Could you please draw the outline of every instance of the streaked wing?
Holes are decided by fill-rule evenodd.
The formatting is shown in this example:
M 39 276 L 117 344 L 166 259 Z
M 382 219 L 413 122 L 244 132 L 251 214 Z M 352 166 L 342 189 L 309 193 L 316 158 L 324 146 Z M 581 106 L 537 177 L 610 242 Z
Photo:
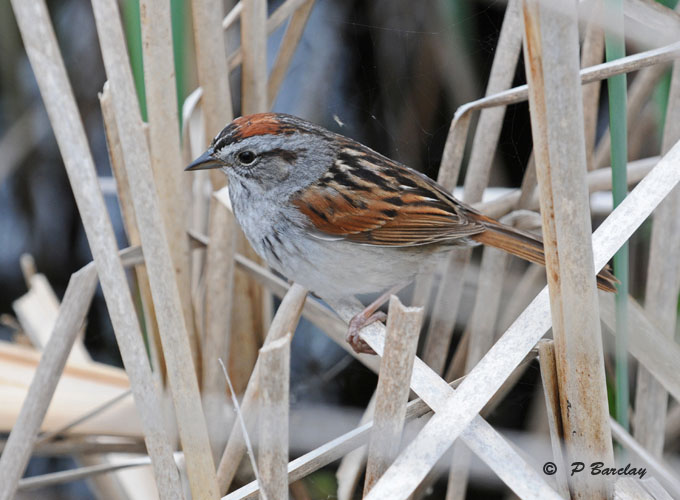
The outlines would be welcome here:
M 319 180 L 299 193 L 292 201 L 308 217 L 313 228 L 321 237 L 340 238 L 357 243 L 384 246 L 414 246 L 459 239 L 484 231 L 484 226 L 467 218 L 464 209 L 435 183 L 424 175 L 388 159 L 356 143 L 348 141 L 347 146 L 340 151 L 334 164 Z

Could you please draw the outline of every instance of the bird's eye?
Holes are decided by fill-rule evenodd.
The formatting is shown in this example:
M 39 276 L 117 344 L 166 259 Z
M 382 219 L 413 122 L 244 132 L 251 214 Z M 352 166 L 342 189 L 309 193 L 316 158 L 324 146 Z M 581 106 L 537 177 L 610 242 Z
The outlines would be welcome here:
M 247 150 L 239 153 L 237 157 L 239 162 L 244 165 L 249 165 L 253 163 L 255 161 L 256 157 L 255 153 L 249 150 Z

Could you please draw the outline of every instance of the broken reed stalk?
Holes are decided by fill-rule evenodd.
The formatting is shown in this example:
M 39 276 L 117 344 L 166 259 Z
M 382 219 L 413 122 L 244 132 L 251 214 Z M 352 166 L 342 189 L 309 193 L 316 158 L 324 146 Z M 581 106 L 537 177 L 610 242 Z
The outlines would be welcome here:
M 289 333 L 294 333 L 304 305 L 308 290 L 299 285 L 293 284 L 283 299 L 272 321 L 264 346 L 283 337 Z M 217 471 L 217 475 L 220 492 L 227 492 L 246 449 L 242 429 L 237 425 L 233 425 L 226 447 L 222 454 Z M 253 429 L 252 425 L 259 389 L 259 367 L 260 363 L 259 358 L 254 367 L 241 403 L 241 411 L 250 426 L 249 430 Z
M 289 391 L 290 369 L 290 348 L 292 332 L 283 337 L 269 343 L 260 350 L 259 384 L 260 388 L 259 407 L 258 460 L 262 496 L 268 500 L 288 500 L 288 477 L 287 472 L 289 437 Z
M 374 423 L 369 447 L 364 488 L 364 496 L 369 492 L 374 484 L 391 463 L 399 449 L 409 393 L 409 387 L 423 314 L 423 308 L 404 307 L 395 295 L 390 297 L 385 344 L 376 392 L 376 401 L 373 421 Z
M 680 291 L 680 273 L 679 262 L 676 257 L 680 252 L 680 190 L 676 188 L 656 210 L 653 220 L 645 296 L 645 312 L 663 335 L 670 339 L 674 336 L 677 317 L 677 298 Z M 634 433 L 635 439 L 654 456 L 661 456 L 663 451 L 666 413 L 668 398 L 665 390 L 646 367 L 639 367 L 637 375 L 635 408 Z M 674 142 L 680 140 L 680 64 L 676 61 L 673 67 L 662 145 L 662 153 L 666 152 Z
M 26 279 L 29 285 L 27 293 L 13 301 L 12 306 L 21 327 L 31 344 L 39 350 L 43 349 L 48 341 L 53 329 L 54 323 L 59 313 L 59 300 L 45 275 L 41 273 L 35 273 Z M 69 356 L 70 361 L 89 362 L 91 358 L 80 341 L 76 341 Z
M 144 431 L 146 444 L 153 462 L 156 481 L 161 498 L 172 498 L 180 488 L 179 478 L 161 416 L 163 408 L 158 391 L 154 384 L 133 303 L 118 253 L 113 231 L 99 186 L 91 153 L 45 4 L 41 1 L 31 2 L 12 1 L 13 6 L 29 59 L 32 65 L 66 168 L 97 269 L 123 362 L 129 377 Z
M 42 423 L 72 347 L 83 323 L 93 296 L 97 282 L 96 270 L 93 264 L 89 265 L 72 275 L 52 333 L 36 370 L 25 400 L 0 457 L 0 499 L 7 500 L 13 498 L 19 481 L 26 467 L 38 435 Z
M 149 149 L 155 187 L 157 191 L 166 234 L 180 295 L 183 314 L 195 368 L 200 371 L 200 343 L 195 329 L 191 299 L 189 241 L 186 232 L 188 203 L 180 144 L 180 131 L 177 101 L 170 7 L 169 3 L 141 0 L 140 7 L 146 105 L 148 117 Z
M 598 305 L 592 255 L 590 214 L 586 178 L 586 166 L 581 87 L 579 81 L 579 51 L 576 6 L 556 14 L 551 8 L 539 7 L 538 1 L 526 0 L 524 4 L 525 38 L 525 55 L 533 138 L 543 226 L 543 237 L 557 367 L 560 402 L 568 462 L 579 460 L 589 463 L 596 461 L 613 464 L 614 460 L 608 421 L 608 407 Z M 607 484 L 600 476 L 571 476 L 573 490 L 578 497 L 604 497 L 607 493 Z
M 292 461 L 288 465 L 288 479 L 289 483 L 296 481 L 307 476 L 342 457 L 344 462 L 352 454 L 361 450 L 362 445 L 368 442 L 374 424 L 371 417 L 363 418 L 359 426 L 346 433 Z M 406 407 L 405 421 L 409 422 L 431 413 L 431 409 L 422 399 L 418 398 L 409 402 Z M 253 481 L 224 497 L 223 499 L 233 500 L 249 498 L 256 498 L 259 491 L 258 481 Z M 350 500 L 352 491 L 348 488 L 344 492 L 344 497 L 338 489 L 338 500 Z M 454 388 L 458 386 L 464 377 L 447 384 Z M 519 365 L 519 370 L 535 358 L 531 357 L 526 358 L 524 362 Z
M 193 362 L 190 343 L 183 314 L 181 301 L 157 195 L 150 166 L 150 156 L 143 130 L 141 117 L 134 86 L 116 0 L 94 0 L 92 5 L 105 68 L 111 87 L 114 108 L 142 245 L 146 255 L 153 256 L 145 261 L 148 272 L 174 406 L 181 440 L 185 455 L 190 486 L 194 495 L 204 498 L 215 498 L 218 494 L 217 487 L 205 420 L 202 410 L 196 372 Z
M 550 437 L 556 474 L 555 475 L 558 491 L 563 498 L 569 498 L 570 496 L 566 473 L 567 469 L 564 458 L 562 444 L 564 440 L 559 395 L 558 376 L 556 365 L 554 340 L 541 340 L 538 344 L 540 370 L 547 413 Z
M 474 415 L 466 423 L 472 421 L 467 429 L 457 429 L 465 443 L 514 491 L 520 496 L 531 495 L 536 492 L 544 498 L 558 498 L 555 492 L 549 487 L 544 478 L 526 463 L 519 455 L 516 450 L 479 415 Z M 450 446 L 453 440 L 446 442 L 447 434 L 427 433 L 424 436 L 422 430 L 416 439 L 418 443 L 414 450 L 413 443 L 402 453 L 379 480 L 365 498 L 404 498 L 408 497 L 437 461 Z M 437 412 L 424 429 L 434 420 L 454 410 L 447 402 L 456 394 L 444 380 L 418 358 L 415 358 L 410 387 Z M 384 344 L 384 326 L 380 324 L 372 324 L 364 328 L 361 332 L 362 337 L 377 354 L 382 355 Z M 347 322 L 364 308 L 358 301 L 342 302 L 327 300 L 340 317 Z M 458 426 L 460 422 L 447 420 L 448 425 Z M 407 462 L 406 466 L 398 462 Z
M 212 194 L 210 205 L 210 241 L 207 247 L 206 258 L 204 313 L 205 331 L 202 343 L 202 398 L 214 456 L 216 460 L 227 441 L 228 430 L 224 422 L 224 410 L 228 402 L 225 380 L 217 359 L 228 359 L 230 342 L 231 310 L 234 293 L 233 284 L 234 279 L 236 232 L 236 222 L 228 203 L 228 191 L 224 188 Z
M 363 419 L 358 427 L 346 433 L 292 461 L 288 465 L 288 481 L 291 483 L 309 475 L 342 457 L 344 463 L 347 457 L 361 450 L 363 445 L 369 440 L 373 422 L 370 418 Z M 414 399 L 408 403 L 405 418 L 406 422 L 431 414 L 433 410 L 421 399 Z M 259 491 L 258 481 L 253 481 L 224 497 L 223 500 L 239 500 L 249 498 L 256 498 Z M 508 379 L 509 382 L 516 381 L 516 374 L 521 373 L 535 357 L 532 352 L 522 362 Z M 339 487 L 338 492 L 338 500 L 348 500 L 353 492 L 349 489 L 343 490 L 346 496 L 341 496 L 341 491 Z M 498 392 L 500 396 L 496 401 L 501 401 L 514 382 L 507 386 L 503 386 Z M 461 383 L 464 376 L 447 384 L 455 389 Z M 483 412 L 493 411 L 494 404 L 491 400 Z

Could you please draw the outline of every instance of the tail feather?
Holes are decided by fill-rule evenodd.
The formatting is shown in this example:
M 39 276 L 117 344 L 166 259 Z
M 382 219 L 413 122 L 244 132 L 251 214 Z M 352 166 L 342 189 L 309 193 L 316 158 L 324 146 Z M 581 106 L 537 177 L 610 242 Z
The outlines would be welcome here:
M 530 234 L 502 224 L 492 219 L 475 213 L 476 217 L 487 229 L 480 233 L 470 236 L 471 239 L 483 244 L 500 249 L 528 261 L 545 266 L 545 255 L 542 241 Z M 616 292 L 615 284 L 619 282 L 606 266 L 597 276 L 597 285 L 599 289 L 610 292 Z

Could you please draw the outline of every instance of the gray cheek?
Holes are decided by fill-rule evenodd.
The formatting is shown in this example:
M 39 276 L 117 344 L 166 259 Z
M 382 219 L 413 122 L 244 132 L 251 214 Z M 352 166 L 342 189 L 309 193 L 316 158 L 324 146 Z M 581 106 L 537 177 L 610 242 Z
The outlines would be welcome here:
M 289 177 L 291 172 L 289 163 L 277 162 L 274 170 L 274 174 L 277 181 L 281 182 L 285 180 Z
M 264 168 L 264 166 L 260 166 L 255 173 L 255 175 L 267 190 L 278 187 L 283 182 L 289 178 L 291 173 L 289 164 L 283 162 L 273 162 Z

